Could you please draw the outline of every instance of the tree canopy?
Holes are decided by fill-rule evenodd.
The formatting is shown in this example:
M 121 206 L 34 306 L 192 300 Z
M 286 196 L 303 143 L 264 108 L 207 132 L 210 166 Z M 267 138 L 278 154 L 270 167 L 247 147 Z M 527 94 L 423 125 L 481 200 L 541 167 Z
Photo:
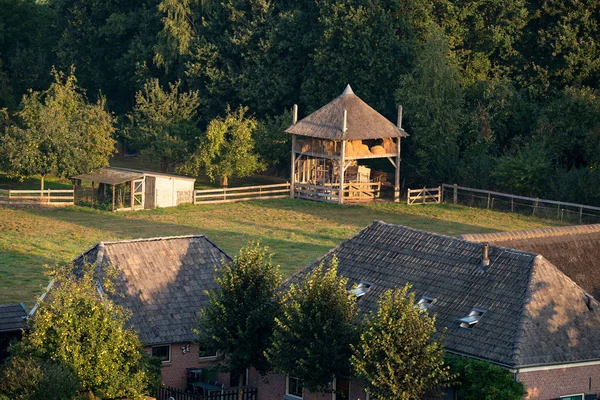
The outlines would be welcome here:
M 304 388 L 313 393 L 315 400 L 318 392 L 332 391 L 329 385 L 335 376 L 346 377 L 350 375 L 350 365 L 351 345 L 357 340 L 357 329 L 355 325 L 357 314 L 356 301 L 353 294 L 347 291 L 348 280 L 337 275 L 337 260 L 333 259 L 326 269 L 324 264 L 319 265 L 297 285 L 292 285 L 284 294 L 281 315 L 275 319 L 275 327 L 271 346 L 267 351 L 267 356 L 276 371 L 300 379 Z
M 135 330 L 125 327 L 129 317 L 129 312 L 109 299 L 107 295 L 115 295 L 113 283 L 117 273 L 116 269 L 107 268 L 103 275 L 101 288 L 93 265 L 83 265 L 76 274 L 73 264 L 55 269 L 51 275 L 55 283 L 45 302 L 41 303 L 33 319 L 31 330 L 26 333 L 21 342 L 10 350 L 14 358 L 13 367 L 18 369 L 21 357 L 54 366 L 54 373 L 72 372 L 80 391 L 92 393 L 96 396 L 110 398 L 139 398 L 148 393 L 149 387 L 157 379 Z M 34 363 L 30 368 L 37 368 Z
M 12 175 L 19 177 L 38 175 L 42 177 L 40 189 L 44 188 L 44 177 L 49 174 L 61 177 L 65 177 L 88 172 L 109 164 L 108 160 L 114 151 L 114 118 L 105 108 L 105 103 L 102 98 L 95 103 L 88 103 L 84 93 L 78 87 L 73 68 L 69 75 L 53 70 L 54 81 L 45 92 L 31 92 L 23 98 L 22 109 L 16 113 L 17 118 L 16 123 L 7 125 L 0 137 L 0 164 L 2 169 Z
M 381 400 L 388 399 L 408 400 L 422 397 L 429 391 L 438 390 L 450 380 L 449 368 L 445 365 L 443 346 L 440 340 L 435 338 L 435 316 L 431 317 L 426 310 L 415 306 L 415 295 L 407 284 L 403 289 L 387 290 L 379 301 L 377 310 L 370 315 L 364 323 L 364 328 L 359 343 L 353 347 L 352 364 L 357 375 L 366 385 L 366 390 L 372 398 Z

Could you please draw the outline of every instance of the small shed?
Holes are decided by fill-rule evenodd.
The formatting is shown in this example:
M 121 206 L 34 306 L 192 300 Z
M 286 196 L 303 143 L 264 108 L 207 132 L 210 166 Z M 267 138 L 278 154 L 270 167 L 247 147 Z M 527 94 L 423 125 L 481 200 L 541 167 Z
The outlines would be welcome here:
M 336 202 L 373 200 L 380 189 L 380 184 L 372 179 L 370 169 L 359 163 L 363 160 L 379 158 L 387 158 L 395 169 L 394 200 L 399 202 L 400 192 L 400 157 L 401 139 L 409 135 L 401 128 L 402 108 L 398 108 L 398 122 L 396 126 L 354 94 L 349 84 L 342 94 L 326 105 L 299 121 L 297 117 L 298 109 L 295 104 L 293 112 L 293 124 L 284 131 L 292 135 L 291 178 L 291 197 L 322 201 Z
M 27 322 L 28 311 L 22 302 L 18 304 L 10 304 L 0 305 L 0 365 L 9 355 L 7 350 L 11 341 L 20 339 L 23 331 L 28 329 Z
M 145 209 L 152 209 L 158 207 L 170 207 L 193 202 L 195 178 L 177 175 L 155 172 L 113 167 L 104 167 L 97 171 L 87 174 L 82 174 L 71 177 L 75 182 L 75 198 L 87 198 L 92 205 L 110 203 L 112 211 L 121 211 Z M 81 185 L 81 181 L 91 181 L 92 187 L 90 193 Z

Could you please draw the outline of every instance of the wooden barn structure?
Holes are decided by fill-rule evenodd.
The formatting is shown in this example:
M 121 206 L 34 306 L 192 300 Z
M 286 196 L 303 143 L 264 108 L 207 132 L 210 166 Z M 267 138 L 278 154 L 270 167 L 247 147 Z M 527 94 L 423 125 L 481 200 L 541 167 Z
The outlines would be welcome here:
M 177 175 L 156 172 L 112 167 L 104 167 L 97 171 L 87 174 L 82 174 L 72 177 L 75 184 L 75 197 L 79 200 L 87 200 L 92 207 L 105 204 L 113 211 L 124 211 L 176 206 L 180 204 L 194 202 L 194 190 L 195 178 Z M 81 186 L 81 181 L 91 181 L 91 189 Z
M 292 134 L 291 171 L 291 182 L 290 197 L 336 203 L 368 201 L 378 197 L 381 183 L 373 181 L 370 169 L 360 164 L 361 160 L 380 158 L 387 158 L 395 169 L 394 192 L 394 201 L 398 202 L 400 197 L 400 161 L 401 139 L 409 135 L 401 128 L 402 108 L 398 108 L 398 122 L 396 126 L 356 96 L 349 84 L 341 95 L 326 105 L 299 121 L 297 104 L 293 110 L 293 123 L 285 132 Z

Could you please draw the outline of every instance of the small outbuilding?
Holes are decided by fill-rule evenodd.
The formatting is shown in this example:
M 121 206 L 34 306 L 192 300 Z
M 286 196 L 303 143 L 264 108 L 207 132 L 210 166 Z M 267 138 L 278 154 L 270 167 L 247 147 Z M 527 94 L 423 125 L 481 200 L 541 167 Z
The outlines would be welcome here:
M 123 211 L 145 209 L 152 209 L 158 207 L 171 207 L 186 203 L 193 203 L 195 178 L 170 174 L 148 171 L 111 167 L 104 167 L 97 171 L 87 174 L 82 174 L 72 177 L 75 183 L 75 198 L 80 199 L 86 199 L 92 206 L 104 204 L 113 211 Z M 91 181 L 91 190 L 82 186 L 82 181 Z
M 8 349 L 10 342 L 14 340 L 20 340 L 23 331 L 28 329 L 27 322 L 28 313 L 26 308 L 22 303 L 17 304 L 8 304 L 0 305 L 0 364 L 9 357 Z
M 285 132 L 292 134 L 291 179 L 291 197 L 330 202 L 358 201 L 373 200 L 380 191 L 380 183 L 373 179 L 370 168 L 360 163 L 366 160 L 380 158 L 387 158 L 395 169 L 394 192 L 394 201 L 400 201 L 400 159 L 401 139 L 409 135 L 401 128 L 402 108 L 398 108 L 398 121 L 395 125 L 359 98 L 348 85 L 340 96 L 298 122 L 298 110 L 295 104 L 293 112 L 293 123 Z

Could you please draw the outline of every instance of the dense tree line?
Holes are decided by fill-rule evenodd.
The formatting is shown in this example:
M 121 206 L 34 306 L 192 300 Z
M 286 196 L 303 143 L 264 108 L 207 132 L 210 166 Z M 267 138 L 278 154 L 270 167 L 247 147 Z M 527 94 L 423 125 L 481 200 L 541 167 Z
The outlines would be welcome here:
M 287 139 L 280 129 L 290 118 L 285 112 L 297 102 L 303 116 L 337 96 L 348 82 L 360 97 L 393 121 L 397 104 L 404 104 L 404 127 L 411 135 L 403 147 L 405 184 L 454 183 L 600 205 L 600 115 L 599 0 L 573 2 L 545 0 L 477 0 L 466 2 L 455 0 L 276 0 L 144 0 L 113 0 L 101 3 L 89 0 L 0 0 L 0 107 L 15 113 L 28 89 L 43 90 L 51 84 L 50 67 L 65 71 L 74 64 L 79 81 L 92 100 L 101 94 L 118 118 L 118 136 L 131 135 L 137 151 L 148 154 L 167 143 L 172 160 L 153 153 L 151 158 L 179 165 L 200 152 L 199 147 L 208 140 L 205 131 L 212 120 L 226 121 L 236 116 L 228 111 L 243 108 L 256 143 L 255 150 L 267 165 L 287 166 Z M 188 120 L 161 127 L 159 140 L 148 145 L 146 129 L 152 121 L 136 122 L 150 101 L 150 91 L 163 90 L 165 98 L 186 101 Z

